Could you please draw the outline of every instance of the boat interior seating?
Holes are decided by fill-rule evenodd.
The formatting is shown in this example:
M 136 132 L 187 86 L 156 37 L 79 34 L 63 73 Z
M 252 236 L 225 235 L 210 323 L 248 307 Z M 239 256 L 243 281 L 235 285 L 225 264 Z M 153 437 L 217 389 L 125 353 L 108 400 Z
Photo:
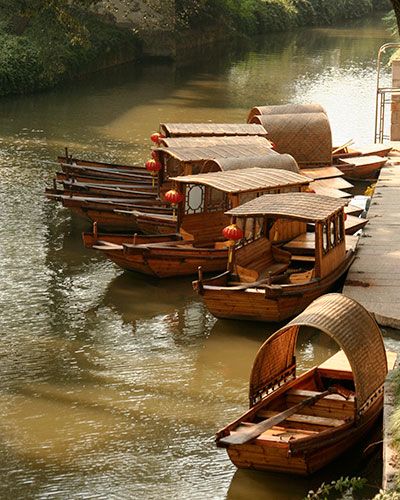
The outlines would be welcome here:
M 297 412 L 258 436 L 257 442 L 268 441 L 270 445 L 282 443 L 308 437 L 352 422 L 355 414 L 355 408 L 354 385 L 351 372 L 340 372 L 340 379 L 336 378 L 325 377 L 323 371 L 316 369 L 315 378 L 310 380 L 304 387 L 291 389 L 284 393 L 269 404 L 257 411 L 252 422 L 242 422 L 241 426 L 251 426 L 263 420 L 270 418 L 310 397 L 318 395 L 329 387 L 337 386 L 340 393 L 328 395 L 311 406 L 305 406 Z M 238 427 L 235 431 L 241 431 Z
M 242 282 L 253 282 L 269 276 L 275 276 L 283 273 L 289 268 L 291 257 L 290 253 L 275 246 L 267 239 L 261 237 L 250 245 L 244 245 L 236 251 L 236 270 Z

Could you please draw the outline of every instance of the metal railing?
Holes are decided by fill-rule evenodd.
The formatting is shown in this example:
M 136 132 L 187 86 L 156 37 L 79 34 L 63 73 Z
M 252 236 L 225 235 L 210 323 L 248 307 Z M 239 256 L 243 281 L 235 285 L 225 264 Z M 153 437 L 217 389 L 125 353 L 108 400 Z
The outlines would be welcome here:
M 393 96 L 399 96 L 399 104 L 400 102 L 400 87 L 389 87 L 385 86 L 381 87 L 382 69 L 382 58 L 384 53 L 389 49 L 400 49 L 400 43 L 386 43 L 379 48 L 377 59 L 377 74 L 376 95 L 375 118 L 375 124 L 374 143 L 382 143 L 386 139 L 390 139 L 390 137 L 385 134 L 385 120 L 386 108 L 393 103 Z

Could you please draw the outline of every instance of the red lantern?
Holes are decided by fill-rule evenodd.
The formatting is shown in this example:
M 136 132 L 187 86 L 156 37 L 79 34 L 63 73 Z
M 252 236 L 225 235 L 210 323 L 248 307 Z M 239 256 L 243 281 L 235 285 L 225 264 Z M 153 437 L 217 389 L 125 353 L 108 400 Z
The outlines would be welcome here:
M 152 142 L 153 142 L 158 145 L 160 144 L 160 140 L 165 136 L 159 133 L 155 132 L 156 133 L 151 134 L 150 138 Z
M 347 213 L 344 212 L 344 221 L 348 220 L 347 219 Z
M 151 157 L 156 161 L 158 161 L 158 155 L 156 151 L 152 151 L 151 153 Z
M 150 172 L 152 176 L 152 186 L 154 189 L 155 181 L 155 177 L 160 170 L 161 168 L 161 164 L 157 161 L 153 159 L 146 161 L 145 166 L 146 170 Z
M 242 230 L 235 224 L 231 224 L 231 225 L 225 227 L 222 231 L 223 236 L 228 240 L 230 240 L 234 242 L 239 240 L 243 238 L 244 234 Z
M 165 193 L 165 200 L 169 203 L 173 205 L 176 205 L 183 201 L 183 195 L 178 191 L 174 189 L 171 190 Z
M 175 216 L 175 211 L 176 207 L 179 203 L 183 201 L 184 198 L 182 194 L 178 191 L 174 189 L 167 191 L 164 196 L 166 201 L 172 205 L 173 209 L 173 216 Z
M 153 159 L 150 160 L 146 161 L 145 166 L 147 171 L 148 171 L 153 174 L 152 175 L 160 171 L 161 167 L 161 164 L 155 160 Z
M 235 224 L 231 224 L 222 229 L 222 233 L 225 238 L 229 240 L 228 263 L 228 270 L 231 270 L 233 259 L 233 248 L 237 240 L 241 240 L 244 236 L 243 231 Z

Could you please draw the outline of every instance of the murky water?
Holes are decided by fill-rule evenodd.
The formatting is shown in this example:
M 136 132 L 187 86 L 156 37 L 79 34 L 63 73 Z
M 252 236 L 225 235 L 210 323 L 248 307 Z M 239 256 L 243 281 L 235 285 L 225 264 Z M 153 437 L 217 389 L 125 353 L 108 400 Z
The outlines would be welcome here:
M 120 67 L 42 94 L 4 99 L 0 104 L 0 208 L 1 343 L 0 354 L 0 498 L 126 498 L 243 499 L 250 498 L 297 499 L 327 476 L 324 472 L 309 482 L 234 469 L 223 450 L 214 449 L 212 434 L 246 408 L 249 373 L 257 348 L 274 328 L 266 325 L 214 320 L 191 290 L 190 279 L 158 281 L 123 272 L 93 252 L 82 249 L 79 232 L 86 226 L 64 209 L 44 199 L 43 192 L 57 168 L 51 163 L 67 144 L 74 154 L 119 161 L 139 162 L 147 158 L 150 146 L 149 135 L 161 121 L 244 121 L 250 107 L 257 104 L 314 101 L 322 103 L 329 113 L 336 145 L 353 138 L 359 142 L 372 142 L 375 98 L 375 58 L 378 47 L 390 38 L 377 17 L 348 27 L 309 30 L 263 38 L 235 48 L 213 49 L 211 58 L 197 59 L 191 67 L 179 68 L 167 64 Z M 300 339 L 298 360 L 301 368 L 309 367 L 336 351 L 331 341 L 310 331 Z M 396 348 L 399 342 L 395 332 L 387 332 L 387 343 Z

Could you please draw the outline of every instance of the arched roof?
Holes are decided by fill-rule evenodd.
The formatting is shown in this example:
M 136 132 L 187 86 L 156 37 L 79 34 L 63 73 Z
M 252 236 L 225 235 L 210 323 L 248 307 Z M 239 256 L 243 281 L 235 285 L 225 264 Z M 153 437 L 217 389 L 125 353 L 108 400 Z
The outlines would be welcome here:
M 355 386 L 357 411 L 360 411 L 369 398 L 384 383 L 387 373 L 387 360 L 382 335 L 378 326 L 373 318 L 367 310 L 357 302 L 341 294 L 333 293 L 319 297 L 312 303 L 299 315 L 269 338 L 260 348 L 255 359 L 250 379 L 250 401 L 254 401 L 257 395 L 269 388 L 273 388 L 295 364 L 295 350 L 299 328 L 304 325 L 317 329 L 330 336 L 344 352 L 352 369 Z

